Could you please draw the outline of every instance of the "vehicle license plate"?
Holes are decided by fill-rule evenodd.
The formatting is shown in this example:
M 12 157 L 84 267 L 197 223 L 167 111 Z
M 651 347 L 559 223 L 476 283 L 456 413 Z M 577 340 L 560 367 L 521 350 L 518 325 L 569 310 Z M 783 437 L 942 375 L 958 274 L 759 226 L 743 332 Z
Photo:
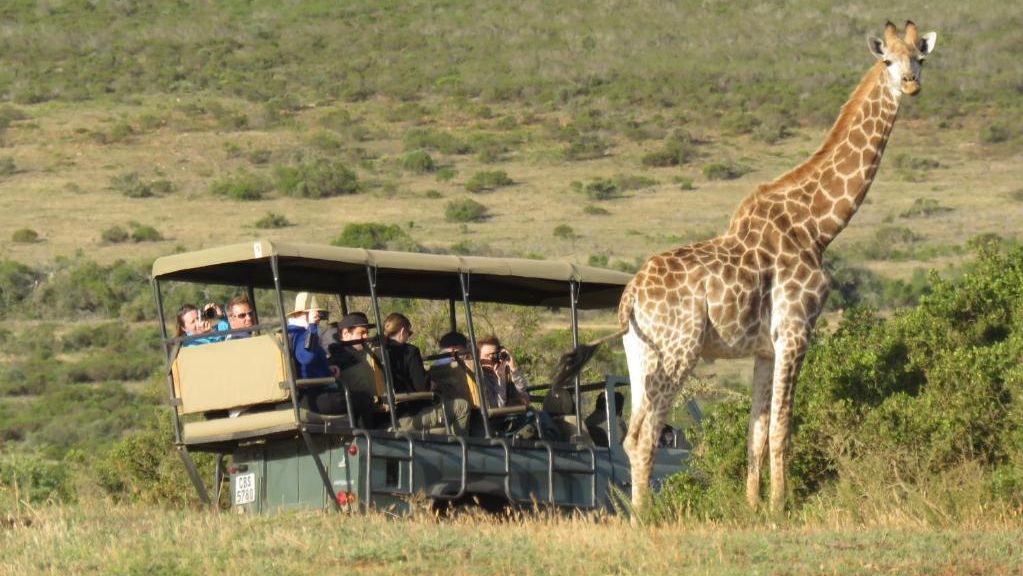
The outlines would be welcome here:
M 255 472 L 248 473 L 235 476 L 234 481 L 234 505 L 240 505 L 250 503 L 255 501 L 256 497 L 255 483 Z

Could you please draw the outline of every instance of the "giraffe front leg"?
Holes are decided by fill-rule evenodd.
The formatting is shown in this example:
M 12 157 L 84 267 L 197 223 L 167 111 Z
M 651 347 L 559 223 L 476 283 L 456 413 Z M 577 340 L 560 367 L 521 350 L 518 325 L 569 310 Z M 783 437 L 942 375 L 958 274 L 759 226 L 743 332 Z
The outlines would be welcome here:
M 773 370 L 774 364 L 773 358 L 758 356 L 755 359 L 752 387 L 752 401 L 748 434 L 748 465 L 746 487 L 746 497 L 751 508 L 755 510 L 759 505 L 761 471 L 768 442 L 771 403 Z
M 791 418 L 796 379 L 809 341 L 808 329 L 805 324 L 781 331 L 775 341 L 775 361 L 771 401 L 771 413 L 769 434 L 771 487 L 770 505 L 772 511 L 779 512 L 784 509 L 786 494 L 785 466 L 788 459 L 792 423 Z

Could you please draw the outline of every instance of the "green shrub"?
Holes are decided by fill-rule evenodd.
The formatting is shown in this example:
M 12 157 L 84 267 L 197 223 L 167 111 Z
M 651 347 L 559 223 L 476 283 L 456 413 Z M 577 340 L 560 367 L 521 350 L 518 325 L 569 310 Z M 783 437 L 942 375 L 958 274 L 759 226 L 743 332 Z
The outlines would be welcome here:
M 0 177 L 9 176 L 15 174 L 18 170 L 13 158 L 9 156 L 0 157 Z
M 720 125 L 725 132 L 734 135 L 747 134 L 751 133 L 761 124 L 760 120 L 753 115 L 746 112 L 734 112 L 724 116 L 721 120 Z
M 558 224 L 553 230 L 553 237 L 566 240 L 574 240 L 578 238 L 578 236 L 572 227 L 566 224 Z
M 638 175 L 632 175 L 618 174 L 611 179 L 618 187 L 622 191 L 638 190 L 655 186 L 659 183 L 651 178 Z
M 861 247 L 862 254 L 865 258 L 877 260 L 903 259 L 911 256 L 915 246 L 923 240 L 923 236 L 919 235 L 910 228 L 897 226 L 883 226 L 876 229 L 873 239 Z
M 272 188 L 271 182 L 261 175 L 245 172 L 236 175 L 225 177 L 214 182 L 211 186 L 210 190 L 213 195 L 241 201 L 252 201 L 261 200 Z
M 568 145 L 562 152 L 563 158 L 568 161 L 580 161 L 601 158 L 607 155 L 608 151 L 613 146 L 597 134 L 587 134 L 579 133 L 570 140 Z
M 588 199 L 598 201 L 613 199 L 620 195 L 620 189 L 617 183 L 609 179 L 598 178 L 582 186 L 574 186 L 580 188 Z
M 101 240 L 105 243 L 121 243 L 130 239 L 131 235 L 126 229 L 119 225 L 115 225 L 105 229 L 101 233 Z
M 38 233 L 35 230 L 27 228 L 16 229 L 12 234 L 12 241 L 16 243 L 33 243 L 37 241 L 39 237 Z
M 405 134 L 403 138 L 405 149 L 411 151 L 419 149 L 434 150 L 442 153 L 459 155 L 472 153 L 473 149 L 471 145 L 449 132 L 442 132 L 427 128 L 418 127 L 409 129 Z
M 590 266 L 605 268 L 607 268 L 609 263 L 609 255 L 605 254 L 591 254 L 588 258 L 587 264 Z
M 685 191 L 690 191 L 695 189 L 693 178 L 689 177 L 678 176 L 673 179 L 674 182 L 678 184 L 680 190 Z
M 431 156 L 424 150 L 419 149 L 409 152 L 404 155 L 401 160 L 402 169 L 406 171 L 418 174 L 433 172 L 437 168 L 435 163 Z
M 311 162 L 301 164 L 297 166 L 280 166 L 275 169 L 275 175 L 278 189 L 286 195 L 294 197 L 319 199 L 342 195 L 356 194 L 361 190 L 356 174 L 343 163 L 324 159 L 318 159 Z
M 137 172 L 132 172 L 116 176 L 111 179 L 110 188 L 129 198 L 147 198 L 155 195 L 150 185 L 142 180 Z
M 666 138 L 661 148 L 646 154 L 640 159 L 644 166 L 657 167 L 677 166 L 686 164 L 695 159 L 698 153 L 695 140 L 689 133 L 682 130 L 676 130 Z
M 135 243 L 142 242 L 161 241 L 163 238 L 159 231 L 152 226 L 148 225 L 139 225 L 134 227 L 131 233 L 131 238 Z
M 283 215 L 269 211 L 267 214 L 255 222 L 255 227 L 259 229 L 277 229 L 292 226 L 292 223 Z
M 436 169 L 436 177 L 439 182 L 446 182 L 450 181 L 457 175 L 457 171 L 453 167 L 449 166 L 444 166 Z
M 951 211 L 953 209 L 943 206 L 941 206 L 937 200 L 925 198 L 916 198 L 910 208 L 900 213 L 900 217 L 905 218 L 926 218 L 936 214 L 939 214 Z
M 1007 126 L 1000 124 L 990 124 L 981 128 L 979 135 L 980 141 L 985 144 L 996 144 L 1008 141 L 1012 135 L 1011 131 Z
M 473 222 L 479 222 L 485 220 L 488 216 L 488 209 L 482 204 L 471 199 L 460 199 L 447 202 L 445 209 L 445 219 L 450 222 L 460 222 L 464 223 Z
M 468 191 L 475 193 L 493 190 L 502 187 L 514 184 L 513 180 L 503 171 L 480 171 L 472 176 L 465 186 Z
M 593 204 L 589 204 L 583 207 L 583 212 L 588 215 L 596 215 L 600 216 L 609 215 L 610 213 L 607 209 Z
M 407 233 L 398 226 L 393 224 L 389 225 L 378 223 L 352 223 L 346 225 L 339 236 L 332 241 L 332 245 L 371 249 L 385 249 L 411 251 L 421 251 L 418 246 Z
M 703 173 L 706 178 L 710 180 L 729 180 L 736 179 L 752 171 L 752 168 L 732 161 L 726 162 L 712 163 L 703 167 Z
M 7 454 L 0 457 L 0 489 L 16 490 L 22 500 L 29 503 L 40 503 L 50 501 L 65 503 L 74 502 L 75 491 L 72 482 L 69 463 L 47 459 L 37 454 Z
M 41 275 L 31 268 L 15 261 L 3 259 L 0 263 L 0 317 L 6 317 L 10 311 L 20 306 L 23 300 L 29 296 Z
M 443 197 L 443 195 L 440 191 L 433 189 L 428 190 L 424 193 L 424 197 L 428 199 L 438 199 Z

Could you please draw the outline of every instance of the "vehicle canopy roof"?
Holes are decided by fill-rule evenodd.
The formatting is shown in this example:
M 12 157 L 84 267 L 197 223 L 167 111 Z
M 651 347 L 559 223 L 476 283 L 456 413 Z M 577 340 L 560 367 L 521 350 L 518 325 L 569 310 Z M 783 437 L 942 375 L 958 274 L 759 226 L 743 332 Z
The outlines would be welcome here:
M 274 281 L 269 259 L 277 256 L 282 289 L 368 297 L 367 264 L 376 267 L 377 296 L 433 299 L 462 300 L 460 273 L 468 273 L 470 298 L 473 302 L 492 302 L 535 306 L 566 307 L 570 306 L 568 282 L 573 281 L 579 284 L 578 306 L 581 310 L 615 307 L 630 276 L 622 272 L 555 261 L 413 253 L 261 240 L 160 257 L 153 263 L 152 275 L 155 280 L 274 288 Z

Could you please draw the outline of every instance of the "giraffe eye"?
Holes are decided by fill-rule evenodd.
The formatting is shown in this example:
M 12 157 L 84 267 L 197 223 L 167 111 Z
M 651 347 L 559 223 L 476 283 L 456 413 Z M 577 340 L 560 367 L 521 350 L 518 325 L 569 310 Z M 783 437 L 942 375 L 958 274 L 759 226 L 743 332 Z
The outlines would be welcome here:
M 884 59 L 883 62 L 886 67 L 889 66 L 891 66 L 892 62 L 892 61 L 888 59 Z

